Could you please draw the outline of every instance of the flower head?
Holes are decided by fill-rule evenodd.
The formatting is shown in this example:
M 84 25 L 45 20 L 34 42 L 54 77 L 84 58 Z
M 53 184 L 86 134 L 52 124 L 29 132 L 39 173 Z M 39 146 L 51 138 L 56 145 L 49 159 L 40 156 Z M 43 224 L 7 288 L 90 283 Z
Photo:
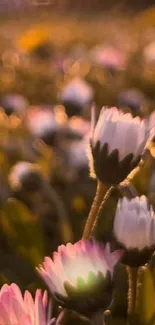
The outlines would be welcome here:
M 148 208 L 147 198 L 144 196 L 137 197 L 130 200 L 124 198 L 118 202 L 118 206 L 117 206 L 114 224 L 114 233 L 117 240 L 124 245 L 127 250 L 133 249 L 137 249 L 140 251 L 147 247 L 149 248 L 155 244 L 155 216 L 152 208 Z
M 29 129 L 32 133 L 33 134 L 38 137 L 42 136 L 42 134 L 48 130 L 56 131 L 54 130 L 56 130 L 58 126 L 54 116 L 54 113 L 49 109 L 42 109 L 38 107 L 34 107 L 29 110 L 27 118 L 27 124 Z
M 46 290 L 42 295 L 41 289 L 36 291 L 35 299 L 33 299 L 29 291 L 25 291 L 24 296 L 22 294 L 18 286 L 14 283 L 10 285 L 5 284 L 0 291 L 0 324 L 3 325 L 9 324 L 10 325 L 51 325 L 50 312 L 50 305 L 48 306 L 47 294 Z
M 14 191 L 18 191 L 22 189 L 31 190 L 38 190 L 40 187 L 42 183 L 42 179 L 40 171 L 38 166 L 29 162 L 25 161 L 21 162 L 20 162 L 13 166 L 9 175 L 9 182 L 11 187 Z
M 90 131 L 90 122 L 85 120 L 82 118 L 77 116 L 73 116 L 73 117 L 69 119 L 68 124 L 69 129 L 70 129 L 80 134 L 82 137 L 87 136 L 87 135 Z
M 125 57 L 123 52 L 118 49 L 113 47 L 98 46 L 92 51 L 91 56 L 92 58 L 95 63 L 103 67 L 108 68 L 115 71 L 119 70 L 123 68 L 125 63 Z
M 18 94 L 11 94 L 3 97 L 1 101 L 1 105 L 3 108 L 6 114 L 6 115 L 11 116 L 9 115 L 14 114 L 20 117 L 23 117 L 25 114 L 28 107 L 28 102 L 22 95 Z
M 25 52 L 26 51 L 30 52 L 39 46 L 39 45 L 43 44 L 47 42 L 49 38 L 49 31 L 48 27 L 42 25 L 42 26 L 37 27 L 30 29 L 27 30 L 18 41 L 18 45 L 21 50 Z
M 68 154 L 69 162 L 72 164 L 70 165 L 80 169 L 81 168 L 86 167 L 87 169 L 88 165 L 88 161 L 86 149 L 88 144 L 86 140 L 80 140 L 75 142 L 75 141 L 69 146 L 68 150 Z
M 147 137 L 146 136 L 146 125 L 145 121 L 141 121 L 139 117 L 133 118 L 130 113 L 125 114 L 121 111 L 116 108 L 107 109 L 103 108 L 101 111 L 98 122 L 95 127 L 95 115 L 93 109 L 92 116 L 92 129 L 90 142 L 91 144 L 91 150 L 93 157 L 93 166 L 90 166 L 93 174 L 93 168 L 96 175 L 101 182 L 111 184 L 115 184 L 119 183 L 124 180 L 130 171 L 137 165 L 139 161 L 143 151 L 146 144 Z
M 94 240 L 91 242 L 81 240 L 75 244 L 68 243 L 66 246 L 62 245 L 58 247 L 58 252 L 55 252 L 53 256 L 53 260 L 49 257 L 45 257 L 44 263 L 37 269 L 39 273 L 48 286 L 51 291 L 57 293 L 66 297 L 70 295 L 67 284 L 68 283 L 73 292 L 77 292 L 83 294 L 94 290 L 95 285 L 98 285 L 98 277 L 101 277 L 105 282 L 108 274 L 112 276 L 114 267 L 117 262 L 118 262 L 122 255 L 122 251 L 119 250 L 112 253 L 110 252 L 110 248 L 108 244 L 105 248 L 104 245 L 98 243 Z
M 139 115 L 141 107 L 144 103 L 145 99 L 144 94 L 137 89 L 131 88 L 132 89 L 127 89 L 121 92 L 118 97 L 118 105 L 122 108 L 129 108 L 131 111 L 133 116 Z
M 60 128 L 60 126 L 57 120 L 56 119 L 54 112 L 49 108 L 48 108 L 32 107 L 34 108 L 30 108 L 27 114 L 27 119 L 26 121 L 28 129 L 33 136 L 42 139 L 45 143 L 49 145 L 53 145 L 55 142 L 55 137 L 57 133 L 57 132 Z
M 60 96 L 61 101 L 63 102 L 66 108 L 68 108 L 67 112 L 70 116 L 75 115 L 83 108 L 92 101 L 93 97 L 93 90 L 89 84 L 85 81 L 79 78 L 74 78 L 71 82 L 66 85 L 62 91 L 61 95 Z M 71 110 L 70 112 L 68 111 Z M 71 109 L 72 107 L 72 111 Z

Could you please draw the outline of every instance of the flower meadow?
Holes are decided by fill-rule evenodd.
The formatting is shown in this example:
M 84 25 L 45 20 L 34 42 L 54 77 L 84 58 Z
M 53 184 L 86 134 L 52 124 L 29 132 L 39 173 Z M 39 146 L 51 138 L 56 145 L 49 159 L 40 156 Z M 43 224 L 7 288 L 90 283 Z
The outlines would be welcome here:
M 4 32 L 0 32 L 1 45 L 0 54 L 0 239 L 0 325 L 155 325 L 155 121 L 155 46 L 153 17 L 154 9 L 133 17 L 119 18 L 113 13 L 113 20 L 84 23 L 77 28 L 76 18 L 66 20 L 61 18 L 58 25 L 55 18 L 49 26 L 42 15 L 39 25 L 27 26 L 27 19 L 19 32 L 19 23 L 15 23 L 12 35 L 7 37 Z M 103 36 L 99 31 L 103 25 Z

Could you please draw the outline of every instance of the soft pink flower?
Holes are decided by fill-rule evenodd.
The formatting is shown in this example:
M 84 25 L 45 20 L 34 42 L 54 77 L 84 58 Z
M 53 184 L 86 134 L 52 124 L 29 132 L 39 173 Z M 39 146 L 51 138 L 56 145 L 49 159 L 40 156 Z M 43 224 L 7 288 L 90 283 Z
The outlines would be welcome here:
M 75 77 L 65 86 L 60 95 L 60 100 L 62 100 L 64 102 L 73 102 L 81 106 L 84 106 L 91 102 L 91 101 L 93 98 L 94 92 L 91 86 L 84 80 L 80 78 L 76 77 Z
M 87 136 L 90 131 L 91 126 L 89 121 L 87 121 L 82 118 L 77 116 L 73 116 L 73 117 L 69 119 L 68 124 L 69 128 L 74 131 L 75 131 L 81 135 L 83 136 Z
M 82 167 L 88 167 L 88 162 L 87 151 L 88 141 L 84 140 L 80 140 L 82 141 L 77 141 L 72 143 L 68 149 L 68 154 L 69 160 L 72 166 L 79 168 Z
M 14 283 L 10 285 L 5 284 L 1 289 L 0 294 L 0 324 L 3 325 L 49 325 L 53 323 L 50 317 L 51 309 L 50 303 L 48 306 L 47 294 L 46 290 L 43 294 L 39 288 L 36 292 L 35 299 L 33 299 L 29 291 L 25 291 L 24 296 L 22 294 L 18 286 Z
M 125 62 L 125 56 L 123 52 L 122 52 L 118 49 L 113 47 L 99 46 L 92 51 L 92 55 L 91 56 L 94 62 L 99 65 L 105 67 L 110 67 L 116 69 L 120 69 L 124 68 Z
M 62 245 L 58 247 L 58 252 L 54 252 L 53 256 L 53 260 L 49 257 L 45 257 L 43 264 L 38 267 L 37 270 L 51 291 L 58 293 L 67 297 L 67 293 L 65 289 L 64 284 L 66 281 L 75 288 L 77 287 L 77 283 L 79 278 L 83 280 L 83 289 L 87 287 L 89 275 L 91 272 L 95 275 L 94 279 L 97 278 L 99 273 L 103 273 L 102 274 L 105 279 L 108 271 L 113 275 L 113 269 L 116 263 L 118 262 L 122 255 L 123 250 L 118 250 L 111 253 L 109 244 L 105 245 L 97 243 L 94 239 L 92 242 L 81 240 L 74 244 L 68 243 L 66 246 Z
M 26 123 L 29 130 L 34 136 L 38 137 L 42 136 L 45 132 L 49 131 L 54 132 L 58 129 L 58 124 L 56 120 L 53 112 L 49 109 L 42 109 L 39 107 L 33 107 L 35 108 L 30 108 L 27 114 L 27 116 Z

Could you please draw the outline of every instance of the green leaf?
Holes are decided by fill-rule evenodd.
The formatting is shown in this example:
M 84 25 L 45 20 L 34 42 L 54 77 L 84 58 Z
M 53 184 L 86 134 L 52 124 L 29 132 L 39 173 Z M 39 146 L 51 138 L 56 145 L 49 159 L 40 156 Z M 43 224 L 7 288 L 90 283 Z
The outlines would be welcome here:
M 45 253 L 44 246 L 43 237 L 36 220 L 27 207 L 22 203 L 14 199 L 10 199 L 5 205 L 2 212 L 2 227 L 3 231 L 8 238 L 8 242 L 10 247 L 14 248 L 23 256 L 27 259 L 34 265 L 38 265 L 43 259 Z
M 155 314 L 155 297 L 154 278 L 153 274 L 151 271 L 148 265 L 140 268 L 138 272 L 137 286 L 136 305 L 135 311 L 139 316 L 140 323 L 144 324 L 145 325 L 154 325 L 153 321 L 151 323 L 151 319 L 153 320 Z

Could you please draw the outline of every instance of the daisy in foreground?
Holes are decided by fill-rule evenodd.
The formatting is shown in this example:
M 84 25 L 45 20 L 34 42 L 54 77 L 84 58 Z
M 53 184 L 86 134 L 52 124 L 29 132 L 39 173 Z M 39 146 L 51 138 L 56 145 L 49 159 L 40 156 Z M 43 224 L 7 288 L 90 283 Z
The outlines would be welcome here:
M 5 284 L 0 291 L 0 324 L 3 325 L 52 325 L 54 320 L 50 319 L 51 309 L 51 304 L 48 304 L 47 295 L 46 291 L 42 294 L 41 290 L 36 291 L 35 299 L 33 299 L 29 291 L 25 291 L 24 298 L 18 286 L 14 283 L 10 285 Z
M 90 158 L 90 171 L 92 176 L 95 174 L 98 179 L 103 183 L 108 184 L 117 184 L 124 180 L 129 173 L 139 162 L 147 141 L 147 127 L 146 122 L 138 117 L 133 118 L 130 113 L 125 114 L 121 111 L 114 107 L 110 109 L 102 108 L 102 109 L 98 120 L 96 124 L 95 109 L 96 108 L 92 108 L 92 126 L 90 142 L 90 146 L 91 150 L 89 158 Z
M 105 246 L 96 242 L 95 240 L 89 241 L 80 240 L 80 241 L 74 244 L 68 243 L 66 246 L 62 245 L 58 247 L 58 252 L 53 253 L 53 260 L 49 257 L 45 257 L 42 267 L 41 264 L 37 270 L 51 291 L 62 300 L 66 302 L 70 301 L 68 306 L 74 309 L 76 303 L 76 309 L 80 309 L 88 304 L 87 308 L 90 306 L 89 299 L 91 299 L 91 309 L 93 309 L 95 304 L 100 300 L 99 304 L 101 304 L 103 308 L 109 303 L 110 289 L 114 267 L 122 256 L 123 252 L 121 249 L 114 252 L 110 252 L 109 243 Z M 74 300 L 74 306 L 72 303 Z

